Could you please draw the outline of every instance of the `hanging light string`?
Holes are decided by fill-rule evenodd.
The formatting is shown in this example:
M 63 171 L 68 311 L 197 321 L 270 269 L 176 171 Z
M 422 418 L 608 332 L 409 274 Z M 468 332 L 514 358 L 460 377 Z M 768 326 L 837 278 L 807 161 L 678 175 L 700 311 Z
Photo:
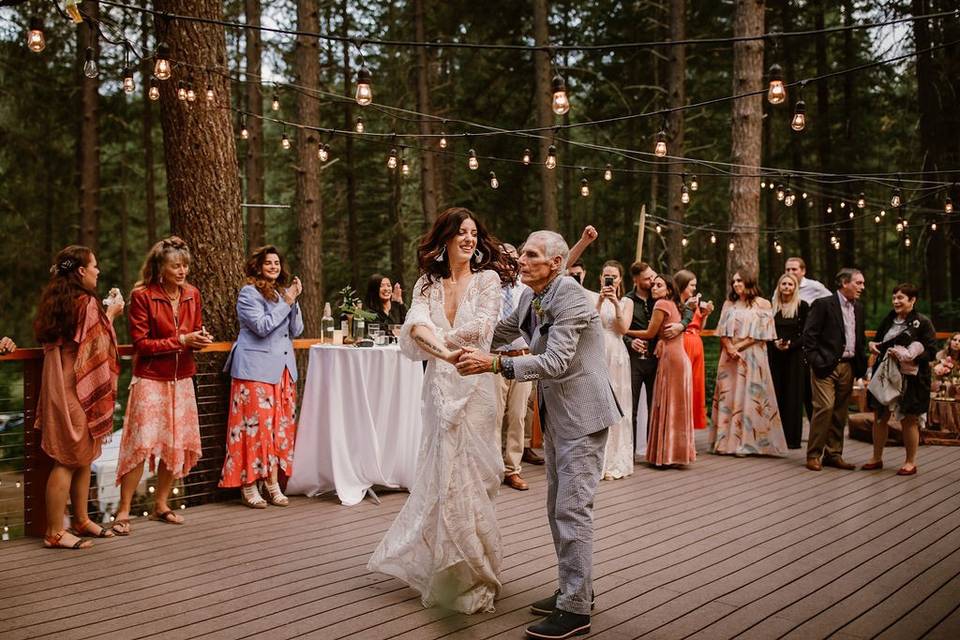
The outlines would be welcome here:
M 758 35 L 711 38 L 699 38 L 679 40 L 597 44 L 546 44 L 542 45 L 528 44 L 474 43 L 436 40 L 426 41 L 391 40 L 366 37 L 354 37 L 265 26 L 253 26 L 246 23 L 178 14 L 110 0 L 100 0 L 100 4 L 121 9 L 145 13 L 165 19 L 216 25 L 236 29 L 254 29 L 264 32 L 297 37 L 314 37 L 321 40 L 341 43 L 345 42 L 353 44 L 359 43 L 387 47 L 443 48 L 460 49 L 479 49 L 534 52 L 541 51 L 612 51 L 626 49 L 638 49 L 681 46 L 729 44 L 744 42 L 820 35 L 872 29 L 921 20 L 927 20 L 951 16 L 960 16 L 960 10 L 949 11 L 887 19 L 882 21 L 830 27 L 822 29 L 787 32 L 775 31 Z

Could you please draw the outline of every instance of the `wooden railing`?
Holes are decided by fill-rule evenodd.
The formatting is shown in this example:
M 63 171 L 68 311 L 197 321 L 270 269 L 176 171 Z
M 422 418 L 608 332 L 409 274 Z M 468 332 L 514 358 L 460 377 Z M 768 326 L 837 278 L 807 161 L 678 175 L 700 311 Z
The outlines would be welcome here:
M 52 462 L 42 449 L 39 430 L 33 429 L 42 375 L 43 349 L 21 349 L 0 357 L 0 373 L 4 362 L 8 367 L 17 361 L 22 367 L 22 406 L 0 406 L 0 414 L 14 415 L 22 411 L 23 456 L 13 456 L 8 452 L 20 449 L 18 444 L 8 444 L 22 435 L 15 429 L 0 432 L 0 516 L 5 535 L 15 536 L 24 532 L 28 535 L 42 535 L 45 525 L 45 486 Z M 174 506 L 185 505 L 189 506 L 222 499 L 233 494 L 217 489 L 225 450 L 227 413 L 230 379 L 222 371 L 227 354 L 232 346 L 231 342 L 218 342 L 195 354 L 198 370 L 194 379 L 199 413 L 203 455 L 198 464 L 181 483 L 179 495 L 173 497 Z M 300 371 L 300 391 L 306 376 L 306 350 L 321 341 L 314 339 L 294 339 Z M 132 346 L 122 345 L 119 350 L 127 377 L 133 353 Z M 952 332 L 938 332 L 938 339 L 948 339 Z M 714 336 L 713 330 L 705 330 L 702 335 L 709 338 Z M 125 407 L 121 406 L 121 416 Z

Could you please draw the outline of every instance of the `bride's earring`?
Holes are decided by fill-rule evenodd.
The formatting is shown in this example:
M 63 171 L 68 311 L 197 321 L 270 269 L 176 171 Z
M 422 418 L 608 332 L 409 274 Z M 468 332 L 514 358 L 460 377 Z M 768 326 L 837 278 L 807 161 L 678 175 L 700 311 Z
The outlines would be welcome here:
M 484 259 L 484 254 L 478 249 L 476 249 L 473 255 L 474 258 L 476 262 L 480 262 Z
M 436 262 L 443 262 L 445 255 L 445 247 L 443 247 L 440 252 L 435 259 Z

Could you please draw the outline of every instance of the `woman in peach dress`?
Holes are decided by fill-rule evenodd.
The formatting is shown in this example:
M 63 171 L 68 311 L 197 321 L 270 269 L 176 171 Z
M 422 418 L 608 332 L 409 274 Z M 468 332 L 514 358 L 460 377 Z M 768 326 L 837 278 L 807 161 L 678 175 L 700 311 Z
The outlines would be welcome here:
M 644 340 L 658 339 L 656 354 L 659 360 L 653 391 L 653 403 L 649 421 L 646 460 L 656 467 L 690 464 L 696 460 L 696 453 L 693 428 L 691 366 L 684 347 L 683 332 L 669 340 L 665 334 L 666 327 L 681 321 L 677 288 L 671 276 L 656 276 L 651 287 L 651 295 L 655 302 L 652 315 L 647 330 L 635 336 Z
M 755 276 L 739 269 L 731 278 L 731 289 L 722 309 L 716 332 L 721 340 L 722 350 L 718 366 L 712 413 L 713 425 L 711 433 L 712 451 L 719 454 L 730 454 L 740 457 L 751 454 L 783 456 L 787 451 L 787 445 L 779 413 L 774 386 L 767 355 L 767 342 L 777 339 L 771 303 L 762 297 Z
M 50 548 L 85 549 L 93 545 L 81 537 L 110 537 L 114 534 L 90 520 L 87 511 L 91 463 L 100 456 L 102 443 L 111 435 L 119 371 L 116 338 L 112 323 L 123 311 L 122 297 L 111 296 L 106 310 L 102 309 L 96 291 L 99 270 L 95 256 L 89 248 L 72 244 L 60 252 L 51 270 L 52 276 L 42 295 L 34 328 L 37 339 L 44 347 L 43 372 L 35 428 L 41 430 L 41 449 L 55 461 L 46 483 L 46 530 L 43 546 Z M 69 495 L 72 504 L 73 520 L 70 530 L 65 530 L 61 524 Z

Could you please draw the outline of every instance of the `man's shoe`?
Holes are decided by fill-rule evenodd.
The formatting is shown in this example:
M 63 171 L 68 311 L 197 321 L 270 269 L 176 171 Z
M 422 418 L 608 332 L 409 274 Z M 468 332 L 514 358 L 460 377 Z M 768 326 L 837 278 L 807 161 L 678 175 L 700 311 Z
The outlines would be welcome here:
M 539 456 L 533 449 L 529 447 L 525 447 L 523 450 L 521 461 L 529 464 L 538 465 L 543 465 L 545 461 L 543 457 Z
M 844 470 L 852 470 L 856 469 L 856 465 L 846 462 L 842 457 L 838 456 L 833 458 L 828 458 L 823 461 L 823 466 L 828 466 Z
M 525 491 L 529 489 L 529 486 L 527 482 L 521 478 L 519 474 L 512 474 L 504 477 L 504 484 L 516 490 Z
M 590 629 L 590 616 L 572 613 L 557 609 L 543 620 L 526 628 L 527 637 L 539 639 L 559 640 L 589 633 Z
M 806 462 L 806 468 L 813 471 L 822 471 L 822 464 L 820 460 L 816 458 L 808 458 Z
M 531 612 L 536 615 L 547 616 L 551 615 L 555 610 L 558 596 L 561 594 L 561 590 L 557 589 L 553 595 L 538 601 L 531 605 Z M 593 610 L 595 605 L 595 596 L 593 592 L 591 592 L 591 610 Z

